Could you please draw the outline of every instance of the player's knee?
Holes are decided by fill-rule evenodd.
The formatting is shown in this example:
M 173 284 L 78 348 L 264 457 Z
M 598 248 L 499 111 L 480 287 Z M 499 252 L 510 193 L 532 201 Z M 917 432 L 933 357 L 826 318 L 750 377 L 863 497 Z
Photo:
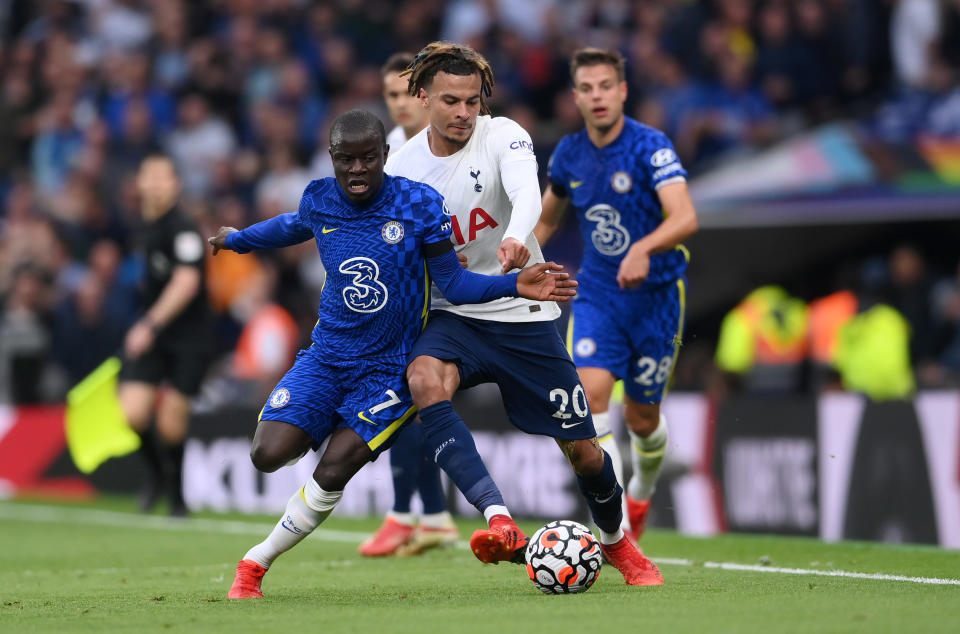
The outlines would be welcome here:
M 250 454 L 251 459 L 256 469 L 262 472 L 270 473 L 276 471 L 290 459 L 284 455 L 275 447 L 271 447 L 255 440 L 251 447 Z
M 149 427 L 152 411 L 150 402 L 143 402 L 137 399 L 121 394 L 121 408 L 128 425 L 135 431 L 139 433 L 145 432 Z
M 411 394 L 417 407 L 421 409 L 449 398 L 444 388 L 443 374 L 433 364 L 419 363 L 415 360 L 407 369 L 407 379 Z
M 314 478 L 321 487 L 327 491 L 342 491 L 353 474 L 344 465 L 336 464 L 319 464 L 314 472 Z
M 642 437 L 648 436 L 655 431 L 659 423 L 660 415 L 659 406 L 643 405 L 639 405 L 632 407 L 628 407 L 625 414 L 626 423 L 632 432 Z

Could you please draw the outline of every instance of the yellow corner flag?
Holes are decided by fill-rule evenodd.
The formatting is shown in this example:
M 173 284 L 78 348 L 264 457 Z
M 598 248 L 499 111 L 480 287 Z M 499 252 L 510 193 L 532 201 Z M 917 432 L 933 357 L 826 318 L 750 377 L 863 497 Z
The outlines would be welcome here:
M 88 474 L 93 472 L 107 459 L 128 454 L 140 447 L 140 437 L 127 425 L 117 394 L 117 383 L 122 361 L 116 357 L 110 357 L 68 392 L 65 422 L 66 437 L 70 455 L 80 471 Z

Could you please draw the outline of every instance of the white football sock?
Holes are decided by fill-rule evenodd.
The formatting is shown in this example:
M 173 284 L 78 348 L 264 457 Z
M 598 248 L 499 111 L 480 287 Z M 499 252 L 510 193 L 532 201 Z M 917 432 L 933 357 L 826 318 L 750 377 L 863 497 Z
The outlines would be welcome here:
M 268 569 L 276 558 L 300 542 L 324 521 L 342 497 L 342 491 L 328 492 L 323 490 L 314 479 L 310 478 L 306 484 L 291 497 L 280 520 L 265 540 L 252 548 L 243 557 L 253 561 Z
M 598 532 L 600 536 L 600 542 L 605 545 L 611 545 L 620 541 L 624 536 L 624 530 L 620 527 L 616 533 L 608 533 L 598 528 Z
M 410 512 L 403 513 L 390 510 L 385 516 L 392 519 L 400 524 L 407 526 L 413 526 L 415 522 L 413 514 Z
M 615 437 L 612 432 L 609 421 L 610 415 L 609 411 L 601 413 L 593 413 L 592 416 L 599 444 L 610 456 L 614 471 L 618 482 L 623 486 L 625 485 L 622 457 Z M 625 529 L 630 529 L 629 520 L 627 516 L 626 499 L 624 495 L 623 500 L 623 515 L 621 527 Z
M 655 490 L 656 482 L 660 472 L 667 448 L 668 440 L 668 429 L 665 417 L 661 414 L 657 428 L 646 438 L 641 437 L 630 430 L 631 444 L 631 458 L 634 471 L 628 486 L 628 494 L 634 499 L 644 501 L 651 498 Z
M 491 505 L 484 510 L 483 514 L 488 524 L 493 516 L 498 515 L 504 515 L 508 517 L 512 517 L 509 512 L 506 506 L 500 505 Z
M 448 529 L 455 528 L 455 524 L 451 514 L 447 511 L 441 511 L 443 512 L 428 514 L 423 514 L 420 519 L 420 525 L 427 528 L 438 529 Z

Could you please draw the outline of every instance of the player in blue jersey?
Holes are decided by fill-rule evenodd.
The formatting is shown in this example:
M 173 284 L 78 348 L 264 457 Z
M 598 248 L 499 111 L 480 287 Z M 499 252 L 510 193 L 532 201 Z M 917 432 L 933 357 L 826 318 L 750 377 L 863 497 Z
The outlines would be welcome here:
M 623 59 L 617 51 L 586 48 L 575 52 L 570 65 L 574 100 L 585 121 L 585 130 L 562 138 L 549 162 L 549 184 L 542 198 L 543 212 L 534 233 L 543 245 L 555 231 L 567 206 L 575 209 L 585 246 L 581 272 L 577 276 L 582 285 L 573 307 L 568 343 L 587 395 L 600 443 L 615 460 L 619 479 L 622 483 L 622 461 L 609 424 L 609 403 L 616 380 L 624 381 L 624 416 L 631 441 L 632 476 L 627 488 L 625 516 L 635 540 L 642 534 L 654 488 L 667 447 L 667 425 L 659 407 L 680 346 L 683 329 L 688 253 L 681 243 L 697 230 L 697 216 L 686 186 L 686 173 L 666 135 L 623 115 L 627 91 Z
M 553 263 L 537 264 L 516 274 L 493 277 L 471 273 L 462 268 L 450 243 L 451 223 L 441 196 L 427 185 L 382 173 L 388 150 L 382 123 L 369 112 L 354 110 L 337 117 L 330 128 L 330 151 L 336 177 L 313 181 L 304 192 L 298 212 L 280 215 L 240 231 L 225 226 L 210 240 L 215 253 L 222 248 L 244 253 L 254 249 L 283 247 L 315 238 L 327 274 L 310 347 L 300 352 L 294 364 L 272 392 L 261 412 L 251 450 L 252 461 L 260 471 L 272 472 L 330 439 L 311 479 L 291 497 L 280 520 L 265 541 L 251 548 L 239 564 L 229 598 L 260 598 L 262 576 L 278 556 L 302 540 L 328 516 L 342 496 L 344 486 L 359 469 L 389 446 L 394 435 L 417 411 L 403 376 L 407 358 L 428 314 L 430 278 L 455 302 L 483 302 L 502 297 L 563 300 L 574 294 L 574 283 Z
M 365 556 L 407 556 L 420 554 L 431 548 L 455 544 L 460 534 L 447 508 L 439 467 L 433 459 L 433 450 L 425 440 L 420 420 L 415 420 L 398 433 L 389 454 L 394 500 L 392 507 L 380 528 L 359 546 L 358 551 Z M 411 138 L 427 126 L 427 115 L 416 97 L 408 94 L 406 78 L 400 76 L 409 66 L 414 57 L 412 53 L 396 53 L 388 59 L 381 70 L 383 81 L 383 95 L 390 117 L 397 126 L 386 137 L 391 154 L 395 153 Z M 418 519 L 413 513 L 412 502 L 415 493 L 420 497 L 422 513 Z

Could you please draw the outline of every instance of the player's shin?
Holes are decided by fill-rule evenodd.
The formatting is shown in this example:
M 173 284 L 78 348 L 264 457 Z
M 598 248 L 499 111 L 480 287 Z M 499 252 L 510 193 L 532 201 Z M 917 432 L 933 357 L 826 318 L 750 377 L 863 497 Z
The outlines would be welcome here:
M 158 501 L 162 493 L 164 469 L 159 442 L 152 429 L 148 428 L 147 430 L 138 432 L 141 442 L 138 453 L 147 467 L 149 474 L 149 478 L 139 496 L 138 503 L 140 510 L 146 512 L 152 509 Z
M 327 518 L 342 497 L 343 491 L 326 491 L 311 477 L 289 500 L 280 520 L 265 540 L 248 551 L 243 559 L 253 561 L 265 568 L 269 568 L 277 557 L 299 543 Z
M 419 453 L 421 459 L 417 487 L 423 506 L 424 517 L 446 513 L 446 500 L 441 480 L 439 467 L 433 460 L 433 452 L 424 437 Z
M 444 470 L 468 501 L 484 514 L 494 506 L 504 510 L 500 514 L 507 512 L 502 496 L 480 457 L 468 428 L 453 408 L 450 401 L 441 401 L 420 410 L 425 436 L 434 453 L 434 462 Z
M 628 486 L 628 494 L 636 500 L 645 501 L 652 497 L 666 452 L 668 440 L 668 430 L 665 418 L 661 413 L 657 428 L 648 437 L 642 437 L 631 431 L 631 458 L 634 473 Z
M 577 475 L 578 486 L 586 498 L 593 520 L 600 530 L 601 543 L 608 544 L 615 543 L 622 539 L 624 534 L 621 527 L 623 517 L 622 502 L 623 490 L 617 480 L 610 455 L 603 451 L 604 459 L 602 468 L 598 473 L 591 475 Z
M 593 412 L 592 416 L 599 444 L 604 451 L 610 456 L 617 481 L 623 486 L 625 484 L 623 468 L 623 462 L 619 447 L 610 427 L 610 411 L 599 413 Z M 622 504 L 623 518 L 620 526 L 625 530 L 630 530 L 629 522 L 627 518 L 626 501 L 624 496 Z
M 423 432 L 420 424 L 414 422 L 406 425 L 398 433 L 390 450 L 390 462 L 394 493 L 394 504 L 392 509 L 395 515 L 407 518 L 406 524 L 412 524 L 411 509 L 411 500 L 417 488 L 422 457 Z
M 167 483 L 170 506 L 170 514 L 176 516 L 186 516 L 187 510 L 183 497 L 183 477 L 182 479 L 184 454 L 185 446 L 183 441 L 173 445 L 169 445 L 165 448 L 170 468 L 170 476 Z

